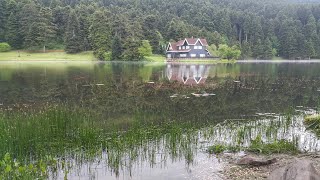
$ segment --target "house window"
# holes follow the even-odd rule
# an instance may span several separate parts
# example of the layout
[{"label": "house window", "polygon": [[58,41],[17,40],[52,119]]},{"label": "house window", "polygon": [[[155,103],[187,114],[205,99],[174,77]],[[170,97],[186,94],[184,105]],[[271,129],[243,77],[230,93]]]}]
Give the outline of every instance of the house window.
[{"label": "house window", "polygon": [[198,46],[194,46],[194,49],[198,49]]},{"label": "house window", "polygon": [[200,57],[205,57],[205,54],[200,54]]},{"label": "house window", "polygon": [[186,49],[190,49],[190,46],[186,46]]},{"label": "house window", "polygon": [[187,54],[180,54],[180,57],[187,57]]},{"label": "house window", "polygon": [[182,49],[185,49],[185,46],[182,46]]},{"label": "house window", "polygon": [[196,54],[192,54],[189,56],[193,57],[196,57]]},{"label": "house window", "polygon": [[202,46],[198,46],[198,49],[202,49]]},{"label": "house window", "polygon": [[167,58],[171,58],[171,54],[167,54]]},{"label": "house window", "polygon": [[181,50],[181,47],[179,45],[178,49]]}]

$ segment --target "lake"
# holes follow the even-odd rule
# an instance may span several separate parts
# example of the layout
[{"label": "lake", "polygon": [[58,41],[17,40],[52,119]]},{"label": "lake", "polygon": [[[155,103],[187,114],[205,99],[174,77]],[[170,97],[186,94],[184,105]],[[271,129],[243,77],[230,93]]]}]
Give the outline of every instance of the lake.
[{"label": "lake", "polygon": [[284,139],[295,142],[299,150],[310,152],[320,150],[320,142],[317,136],[307,129],[303,123],[304,114],[315,114],[320,106],[320,63],[316,61],[284,62],[271,63],[267,62],[239,62],[234,64],[142,63],[116,62],[112,63],[90,62],[0,62],[0,107],[3,118],[0,128],[7,129],[5,135],[0,136],[0,154],[2,158],[7,151],[14,157],[22,161],[29,158],[32,162],[50,155],[56,159],[56,170],[51,169],[50,178],[55,179],[109,179],[177,179],[219,179],[224,162],[206,152],[208,146],[216,144],[249,146],[251,141],[259,135],[266,143]]}]

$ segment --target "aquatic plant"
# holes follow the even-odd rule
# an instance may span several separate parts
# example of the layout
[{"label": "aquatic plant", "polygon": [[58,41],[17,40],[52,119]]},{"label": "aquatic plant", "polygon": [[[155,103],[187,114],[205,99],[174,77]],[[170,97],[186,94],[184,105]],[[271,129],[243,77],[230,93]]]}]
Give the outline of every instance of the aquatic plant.
[{"label": "aquatic plant", "polygon": [[290,142],[286,140],[277,140],[271,143],[266,143],[262,141],[261,136],[262,135],[258,135],[256,138],[251,141],[251,145],[247,148],[247,150],[252,152],[265,154],[282,153],[290,153],[294,154],[299,152],[297,146],[295,142]]},{"label": "aquatic plant", "polygon": [[226,147],[222,145],[218,144],[217,145],[213,145],[208,147],[207,152],[211,154],[219,154],[225,151],[226,149]]}]

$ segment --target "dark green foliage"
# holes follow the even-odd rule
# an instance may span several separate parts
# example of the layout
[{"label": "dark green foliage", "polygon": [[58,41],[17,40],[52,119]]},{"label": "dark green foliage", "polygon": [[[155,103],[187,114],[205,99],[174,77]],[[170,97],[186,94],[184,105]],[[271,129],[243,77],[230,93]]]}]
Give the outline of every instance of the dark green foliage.
[{"label": "dark green foliage", "polygon": [[[271,59],[276,51],[278,56],[290,59],[303,58],[320,58],[320,6],[313,4],[298,4],[282,1],[270,0],[266,1],[236,0],[203,0],[199,2],[186,0],[182,2],[165,0],[160,2],[155,0],[145,1],[141,3],[134,3],[134,9],[132,2],[127,0],[111,1],[100,0],[90,1],[43,0],[39,1],[29,0],[20,1],[14,0],[1,0],[0,5],[0,42],[9,42],[14,49],[24,48],[33,49],[41,49],[45,46],[51,48],[53,43],[66,47],[67,51],[72,53],[94,49],[96,55],[101,59],[104,53],[111,50],[112,36],[117,34],[120,38],[123,46],[133,38],[137,40],[145,39],[149,41],[154,53],[163,55],[164,47],[168,41],[173,40],[177,41],[187,37],[200,37],[207,38],[209,44],[226,44],[230,46],[237,45],[242,51],[241,58]],[[72,10],[77,15],[71,18],[76,21],[70,21],[69,15]],[[98,15],[102,11],[104,15],[99,20]]]},{"label": "dark green foliage", "polygon": [[270,41],[268,37],[264,42],[264,48],[263,52],[264,50],[263,57],[265,59],[271,59],[273,58],[272,45],[271,41]]},{"label": "dark green foliage", "polygon": [[96,57],[102,60],[104,59],[103,54],[111,50],[111,28],[105,11],[98,11],[93,14],[92,24],[90,28],[90,39],[92,43],[93,50]]},{"label": "dark green foliage", "polygon": [[69,16],[68,23],[66,31],[65,40],[65,51],[68,53],[77,53],[82,51],[81,46],[82,48],[80,32],[80,27],[78,19],[76,13],[73,11],[72,10]]},{"label": "dark green foliage", "polygon": [[11,48],[9,44],[7,43],[0,43],[0,52],[7,52],[11,50]]},{"label": "dark green foliage", "polygon": [[261,39],[258,39],[254,45],[252,52],[253,50],[253,57],[257,59],[263,59],[264,55],[264,45],[262,43]]},{"label": "dark green foliage", "polygon": [[111,60],[121,60],[122,58],[123,49],[122,45],[121,40],[118,35],[115,35],[112,42],[111,55]]},{"label": "dark green foliage", "polygon": [[39,14],[34,17],[33,21],[29,27],[29,30],[25,38],[25,45],[27,49],[39,49],[46,46],[55,36],[55,31],[53,23],[51,21],[52,17],[52,13],[50,9],[46,8],[41,8]]},{"label": "dark green foliage", "polygon": [[21,48],[23,44],[21,34],[20,36],[19,28],[19,24],[18,19],[16,14],[12,13],[11,13],[8,19],[7,26],[6,38],[8,43],[15,49],[17,49]]},{"label": "dark green foliage", "polygon": [[141,43],[140,41],[135,39],[136,38],[129,38],[124,45],[124,49],[123,56],[124,60],[129,61],[138,61],[143,59],[143,55],[141,53],[140,55],[139,49],[141,45]]},{"label": "dark green foliage", "polygon": [[0,43],[5,41],[5,32],[6,26],[5,28],[6,22],[6,11],[7,13],[6,8],[7,8],[6,5],[6,1],[2,0],[0,2]]},{"label": "dark green foliage", "polygon": [[160,51],[160,40],[161,42],[160,32],[158,32],[157,27],[157,17],[153,15],[148,15],[144,20],[142,29],[143,29],[144,38],[149,41],[152,47],[154,53],[159,53]]}]

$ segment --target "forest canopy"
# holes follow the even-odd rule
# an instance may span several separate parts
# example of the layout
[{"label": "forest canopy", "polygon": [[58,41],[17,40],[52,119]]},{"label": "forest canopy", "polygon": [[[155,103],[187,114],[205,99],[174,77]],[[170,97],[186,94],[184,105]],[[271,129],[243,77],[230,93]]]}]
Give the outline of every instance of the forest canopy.
[{"label": "forest canopy", "polygon": [[14,49],[38,50],[44,47],[51,49],[64,49],[69,53],[77,53],[82,51],[93,50],[96,56],[101,59],[111,59],[138,60],[144,57],[141,48],[146,46],[149,41],[153,54],[164,54],[167,42],[179,40],[186,37],[197,37],[206,38],[209,44],[218,47],[223,43],[231,47],[236,47],[241,50],[241,58],[269,59],[273,56],[279,56],[290,59],[305,58],[320,58],[320,5],[314,0],[199,0],[160,0],[33,0],[0,0],[0,42],[6,42]]}]

